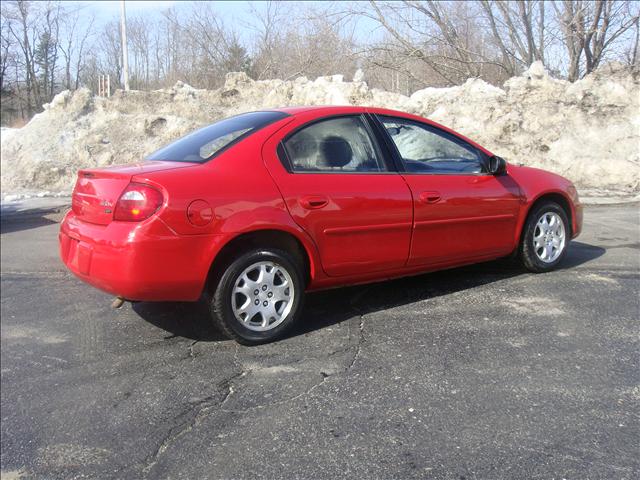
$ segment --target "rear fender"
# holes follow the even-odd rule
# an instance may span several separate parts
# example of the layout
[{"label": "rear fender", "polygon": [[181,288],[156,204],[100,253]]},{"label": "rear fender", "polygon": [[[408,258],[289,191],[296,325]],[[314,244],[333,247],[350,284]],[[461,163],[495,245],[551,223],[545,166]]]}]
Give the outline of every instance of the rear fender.
[{"label": "rear fender", "polygon": [[[239,211],[224,220],[220,232],[224,234],[226,241],[217,247],[215,255],[225,246],[241,235],[268,230],[280,231],[290,235],[297,239],[304,248],[309,260],[310,285],[318,275],[323,275],[319,256],[316,246],[308,234],[292,220],[282,201],[278,206],[261,206],[249,211]],[[214,254],[210,260],[211,265],[216,258]]]}]

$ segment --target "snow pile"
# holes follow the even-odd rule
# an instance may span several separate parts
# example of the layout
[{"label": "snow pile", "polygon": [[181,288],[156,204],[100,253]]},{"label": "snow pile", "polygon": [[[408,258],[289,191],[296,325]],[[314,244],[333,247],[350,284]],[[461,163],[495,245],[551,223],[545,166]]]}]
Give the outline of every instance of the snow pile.
[{"label": "snow pile", "polygon": [[352,82],[345,82],[342,76],[321,77],[312,81],[302,77],[292,81],[274,80],[254,81],[242,73],[228,74],[224,87],[213,91],[195,89],[181,82],[171,88],[151,92],[119,91],[110,98],[96,97],[87,89],[61,93],[24,127],[17,131],[2,131],[1,153],[2,187],[3,194],[33,191],[68,192],[72,188],[78,168],[103,166],[137,161],[168,142],[198,127],[237,113],[278,106],[347,104],[377,106],[403,110],[430,118],[463,133],[509,161],[544,168],[566,176],[582,188],[634,192],[640,191],[640,99],[638,74],[618,65],[610,65],[574,84],[551,78],[540,64],[536,63],[521,76],[510,79],[502,89],[472,78],[463,85],[447,88],[427,88],[416,92],[410,97],[369,88],[361,75]]},{"label": "snow pile", "polygon": [[12,137],[19,129],[15,128],[5,127],[0,127],[0,141],[4,141],[7,139]]}]

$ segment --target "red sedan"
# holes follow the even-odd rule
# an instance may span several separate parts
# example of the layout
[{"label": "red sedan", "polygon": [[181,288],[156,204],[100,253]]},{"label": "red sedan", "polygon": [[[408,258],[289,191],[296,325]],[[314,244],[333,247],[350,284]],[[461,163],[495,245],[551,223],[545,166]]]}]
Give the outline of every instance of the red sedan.
[{"label": "red sedan", "polygon": [[582,210],[575,187],[565,178],[542,170],[512,165],[467,138],[427,119],[397,111],[360,107],[301,107],[246,113],[219,121],[192,133],[155,152],[140,164],[79,171],[71,208],[60,228],[60,256],[68,268],[85,282],[124,299],[138,301],[197,301],[204,293],[210,300],[212,317],[224,333],[247,345],[279,339],[300,317],[305,291],[374,281],[491,260],[517,252],[527,269],[536,272],[550,271],[562,260],[570,240],[581,232]]}]

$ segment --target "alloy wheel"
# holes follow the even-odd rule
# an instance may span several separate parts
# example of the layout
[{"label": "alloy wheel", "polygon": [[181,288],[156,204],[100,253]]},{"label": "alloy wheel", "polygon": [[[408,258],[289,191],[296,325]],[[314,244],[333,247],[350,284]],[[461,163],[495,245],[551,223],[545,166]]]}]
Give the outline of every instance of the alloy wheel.
[{"label": "alloy wheel", "polygon": [[535,227],[533,235],[533,242],[535,253],[540,260],[546,263],[551,263],[558,259],[565,247],[566,241],[565,225],[560,215],[554,212],[545,212],[538,220]]},{"label": "alloy wheel", "polygon": [[261,261],[253,264],[245,269],[236,279],[232,293],[232,309],[236,319],[247,328],[254,331],[265,331],[273,329],[282,323],[290,313],[294,302],[295,288],[291,275],[283,266],[271,261]]}]

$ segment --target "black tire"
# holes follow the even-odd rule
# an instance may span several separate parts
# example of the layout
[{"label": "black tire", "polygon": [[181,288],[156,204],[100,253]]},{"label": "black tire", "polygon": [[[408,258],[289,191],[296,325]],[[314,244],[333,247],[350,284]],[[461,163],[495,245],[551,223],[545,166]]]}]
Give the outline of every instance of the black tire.
[{"label": "black tire", "polygon": [[[304,286],[302,269],[291,255],[284,251],[271,248],[252,250],[240,255],[228,265],[222,273],[212,292],[210,304],[210,310],[213,321],[225,335],[244,345],[255,345],[272,342],[281,338],[289,331],[296,322],[300,315],[304,301]],[[259,262],[272,262],[287,272],[291,279],[294,293],[291,308],[282,321],[274,327],[264,331],[254,331],[234,315],[232,303],[233,291],[240,276],[245,270]]]},{"label": "black tire", "polygon": [[[565,210],[558,204],[552,201],[547,201],[536,206],[529,214],[522,233],[519,250],[521,260],[525,268],[536,273],[543,273],[555,269],[565,256],[571,236],[571,227]],[[560,253],[557,258],[550,262],[544,261],[538,256],[534,242],[534,236],[536,232],[538,222],[546,213],[554,213],[558,215],[563,222],[564,232],[564,244]]]}]

